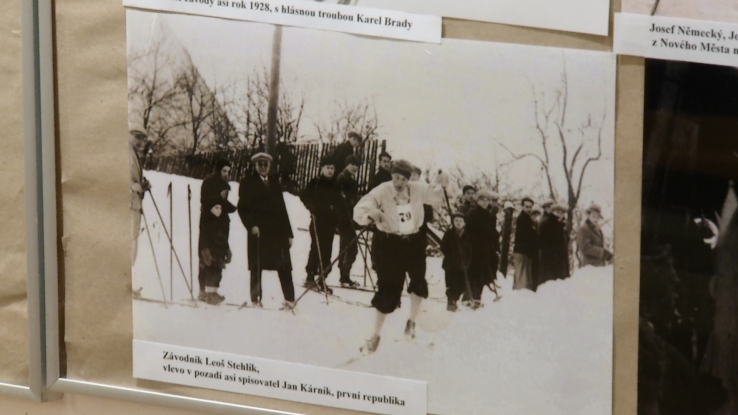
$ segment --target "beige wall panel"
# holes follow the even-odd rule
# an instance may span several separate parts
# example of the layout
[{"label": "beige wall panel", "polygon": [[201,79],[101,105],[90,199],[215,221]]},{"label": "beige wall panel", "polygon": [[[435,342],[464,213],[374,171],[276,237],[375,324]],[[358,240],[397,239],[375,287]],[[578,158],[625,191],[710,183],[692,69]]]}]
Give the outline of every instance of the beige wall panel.
[{"label": "beige wall panel", "polygon": [[3,184],[0,188],[0,222],[3,228],[0,238],[0,382],[28,385],[28,317],[26,295],[25,202],[24,189],[23,126],[20,18],[20,0],[0,0],[0,73],[0,158],[0,174]]}]

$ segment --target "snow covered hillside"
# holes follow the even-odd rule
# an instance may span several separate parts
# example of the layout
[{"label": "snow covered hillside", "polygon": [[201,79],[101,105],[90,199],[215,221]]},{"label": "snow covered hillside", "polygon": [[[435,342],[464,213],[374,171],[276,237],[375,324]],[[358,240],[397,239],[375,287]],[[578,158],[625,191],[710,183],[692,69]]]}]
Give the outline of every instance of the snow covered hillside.
[{"label": "snow covered hillside", "polygon": [[[429,411],[434,414],[520,414],[573,415],[608,414],[611,410],[613,288],[612,267],[579,269],[569,280],[547,282],[536,291],[512,291],[512,277],[499,277],[503,298],[495,303],[489,290],[484,293],[485,306],[475,312],[463,307],[456,313],[447,312],[441,258],[428,258],[429,301],[425,301],[417,323],[417,339],[406,341],[403,332],[410,301],[404,296],[401,309],[388,316],[377,352],[349,363],[371,333],[375,311],[368,306],[373,293],[335,288],[336,299],[309,292],[299,302],[295,313],[276,311],[283,300],[276,272],[264,272],[264,309],[236,307],[249,299],[246,254],[246,233],[237,214],[231,215],[230,243],[234,260],[224,271],[220,291],[226,298],[224,305],[212,306],[189,300],[189,234],[186,186],[192,189],[192,263],[195,297],[197,293],[197,245],[199,214],[199,190],[202,181],[154,172],[146,172],[164,222],[169,229],[169,201],[166,188],[172,182],[174,245],[184,268],[184,278],[175,258],[170,284],[170,246],[149,194],[143,204],[161,277],[160,284],[146,230],[139,237],[138,258],[133,270],[133,287],[143,299],[170,301],[170,292],[176,305],[134,300],[134,338],[237,354],[428,381]],[[296,196],[284,194],[295,236],[292,251],[293,279],[298,297],[302,292],[309,245],[309,214]],[[354,280],[363,284],[363,265],[360,254],[352,272]],[[231,202],[237,202],[238,184],[232,182]],[[338,284],[338,269],[328,277],[329,284]],[[334,240],[334,257],[338,250],[338,237]]]}]

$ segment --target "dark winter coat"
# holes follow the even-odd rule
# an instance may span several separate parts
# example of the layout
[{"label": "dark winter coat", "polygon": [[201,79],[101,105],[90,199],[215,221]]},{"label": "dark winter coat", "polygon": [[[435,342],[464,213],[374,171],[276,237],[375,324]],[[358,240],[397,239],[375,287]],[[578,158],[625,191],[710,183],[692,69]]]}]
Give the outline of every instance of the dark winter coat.
[{"label": "dark winter coat", "polygon": [[[256,270],[258,266],[262,270],[280,270],[291,269],[291,262],[289,248],[289,239],[293,237],[292,230],[281,187],[276,177],[270,175],[267,185],[258,174],[254,173],[245,177],[240,183],[239,193],[238,212],[242,222],[247,229],[248,237],[248,261],[250,270]],[[258,239],[251,231],[255,226],[259,228],[260,234]]]},{"label": "dark winter coat", "polygon": [[346,165],[346,161],[347,157],[354,154],[354,148],[351,143],[347,140],[336,147],[333,151],[331,155],[331,159],[333,160],[335,171],[339,172],[343,172]]},{"label": "dark winter coat", "polygon": [[198,249],[200,253],[200,258],[204,261],[206,266],[215,266],[221,269],[225,268],[225,264],[229,262],[231,254],[228,241],[229,235],[229,227],[228,214],[222,213],[218,218],[208,210],[202,213],[201,217]]},{"label": "dark winter coat", "polygon": [[221,204],[223,211],[221,217],[228,222],[230,222],[228,214],[236,211],[236,207],[226,199],[223,198],[221,192],[231,190],[229,183],[223,179],[219,172],[215,172],[203,180],[201,187],[200,201],[201,205],[201,223],[206,212],[209,212],[209,208],[205,209],[207,205],[212,206],[212,203],[216,203]]},{"label": "dark winter coat", "polygon": [[539,272],[538,283],[539,285],[547,281],[559,279],[569,278],[568,246],[568,239],[566,233],[566,224],[552,215],[548,219],[540,224],[538,242],[540,249]]},{"label": "dark winter coat", "polygon": [[485,282],[492,281],[495,277],[497,271],[499,246],[499,234],[496,228],[496,219],[489,209],[484,209],[478,206],[468,213],[466,217],[466,230],[469,234],[472,248],[472,259],[470,265],[470,272]]},{"label": "dark winter coat", "polygon": [[599,266],[605,266],[608,261],[612,259],[612,253],[604,248],[604,240],[602,232],[600,228],[588,220],[578,229],[577,236],[577,245],[579,254],[580,264],[583,267],[588,265]]},{"label": "dark winter coat", "polygon": [[343,207],[340,192],[333,178],[327,178],[321,175],[310,181],[306,187],[300,194],[300,198],[305,206],[317,220],[321,226],[331,227],[335,228],[337,221],[337,217],[338,209]]},{"label": "dark winter coat", "polygon": [[372,177],[369,184],[369,192],[378,185],[392,180],[391,172],[380,167],[377,171]]},{"label": "dark winter coat", "polygon": [[472,246],[470,237],[468,231],[464,231],[461,235],[454,229],[449,229],[444,235],[441,241],[440,249],[444,256],[442,266],[444,270],[468,270],[471,263],[472,253]]},{"label": "dark winter coat", "polygon": [[577,247],[579,251],[579,260],[581,266],[593,265],[596,267],[604,267],[608,261],[612,259],[612,253],[604,248],[605,241],[602,235],[602,229],[588,220],[577,230]]},{"label": "dark winter coat", "polygon": [[353,211],[360,198],[358,183],[354,177],[350,173],[343,171],[338,176],[336,180],[336,185],[338,189],[340,201],[339,207],[337,210],[337,218],[338,226],[348,226],[353,224]]},{"label": "dark winter coat", "polygon": [[537,241],[538,238],[534,222],[530,215],[524,211],[521,211],[516,221],[515,237],[514,248],[513,252],[522,254],[531,257],[535,256],[538,252]]}]

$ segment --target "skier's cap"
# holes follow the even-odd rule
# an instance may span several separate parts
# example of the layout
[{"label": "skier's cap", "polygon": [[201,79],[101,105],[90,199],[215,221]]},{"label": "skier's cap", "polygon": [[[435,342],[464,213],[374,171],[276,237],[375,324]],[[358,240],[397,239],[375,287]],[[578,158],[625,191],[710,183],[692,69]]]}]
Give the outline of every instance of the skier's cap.
[{"label": "skier's cap", "polygon": [[460,218],[464,219],[466,218],[464,214],[459,212],[456,212],[452,214],[451,217],[452,220],[456,218]]},{"label": "skier's cap", "polygon": [[271,162],[273,160],[272,156],[267,153],[263,152],[258,152],[260,153],[254,154],[251,158],[251,162],[255,162],[259,160],[266,160]]},{"label": "skier's cap", "polygon": [[333,158],[328,156],[324,156],[320,161],[320,166],[321,168],[328,165],[334,166],[335,164]]},{"label": "skier's cap", "polygon": [[593,203],[585,210],[586,214],[590,214],[591,212],[595,212],[601,215],[601,207],[598,205],[594,203]]},{"label": "skier's cap", "polygon": [[389,158],[387,159],[392,160],[392,156],[388,153],[386,151],[382,151],[384,152],[380,153],[379,157],[380,161],[382,158]]},{"label": "skier's cap", "polygon": [[413,165],[405,160],[400,159],[393,162],[391,170],[391,174],[399,174],[409,179],[413,170]]},{"label": "skier's cap", "polygon": [[556,203],[551,206],[551,210],[554,211],[558,210],[559,211],[566,212],[569,210],[568,206],[562,203]]},{"label": "skier's cap", "polygon": [[349,155],[346,157],[345,164],[346,166],[351,165],[360,166],[361,163],[359,158],[355,155]]},{"label": "skier's cap", "polygon": [[465,194],[468,190],[473,190],[476,194],[476,188],[474,186],[470,185],[464,185],[461,192]]}]

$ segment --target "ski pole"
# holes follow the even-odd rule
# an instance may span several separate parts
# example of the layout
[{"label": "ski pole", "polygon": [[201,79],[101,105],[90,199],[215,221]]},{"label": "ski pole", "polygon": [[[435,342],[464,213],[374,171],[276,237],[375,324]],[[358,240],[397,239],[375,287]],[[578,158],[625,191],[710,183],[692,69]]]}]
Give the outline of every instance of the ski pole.
[{"label": "ski pole", "polygon": [[166,298],[165,291],[159,269],[157,259],[156,261],[156,256],[153,243],[151,237],[146,215],[141,210],[141,214],[143,218],[148,238],[152,252],[152,256],[155,264],[155,267],[160,285],[160,286],[164,300],[163,304],[167,309],[166,302]]},{"label": "ski pole", "polygon": [[316,216],[311,213],[311,218],[314,235],[318,252],[319,259],[319,263],[321,270],[320,274],[322,276],[320,280],[322,283],[325,294],[326,304],[328,304],[328,289],[326,281],[326,271],[324,267],[321,249],[320,246],[320,241],[318,235]]},{"label": "ski pole", "polygon": [[189,183],[187,187],[188,193],[188,215],[189,237],[189,259],[190,281],[190,291],[191,297],[195,297],[193,295],[194,284],[193,283],[192,256],[192,237],[191,204],[191,195],[192,197],[191,191]]},{"label": "ski pole", "polygon": [[[170,222],[169,220],[170,225],[169,229],[173,238],[173,210],[172,195],[173,197],[172,188],[172,182],[170,182],[168,186],[167,193],[169,200],[169,210],[170,218],[169,216]],[[170,244],[170,299],[173,303],[173,244]]]},{"label": "ski pole", "polygon": [[[159,210],[158,206],[150,189],[148,191],[151,196],[150,200],[151,200],[154,206],[164,229],[166,235],[173,249],[173,242],[169,233],[164,223],[163,218]],[[179,258],[176,250],[173,250],[174,255],[181,272],[184,280],[187,287],[190,291],[192,293],[191,287],[188,282],[185,275],[184,269]],[[191,299],[195,300],[194,299],[191,293]]]},{"label": "ski pole", "polygon": [[[362,234],[366,230],[362,230],[343,250],[339,252],[337,257],[331,262],[330,266],[332,267],[339,260],[341,256],[346,250],[350,248],[351,243],[356,243],[358,239]],[[303,292],[295,301],[294,303],[295,307],[302,297],[304,297],[307,292],[311,291],[309,287],[303,291]]]}]

